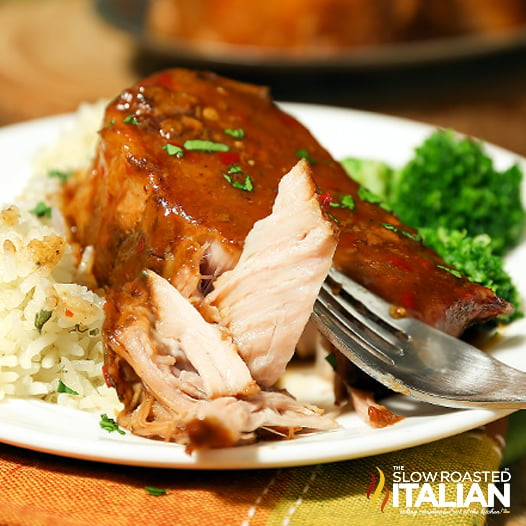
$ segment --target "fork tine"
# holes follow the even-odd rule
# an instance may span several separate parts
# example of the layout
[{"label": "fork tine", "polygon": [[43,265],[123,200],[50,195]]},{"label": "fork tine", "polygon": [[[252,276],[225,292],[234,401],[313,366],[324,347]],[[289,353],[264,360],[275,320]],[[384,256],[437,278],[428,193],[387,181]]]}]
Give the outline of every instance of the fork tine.
[{"label": "fork tine", "polygon": [[319,302],[324,305],[326,312],[334,317],[345,330],[351,333],[353,338],[358,338],[360,342],[373,352],[376,352],[378,347],[384,347],[388,345],[396,348],[399,354],[403,353],[401,346],[401,340],[394,334],[381,327],[374,315],[342,290],[337,294],[333,292],[328,284],[324,284],[318,297]]},{"label": "fork tine", "polygon": [[332,270],[322,287],[314,306],[314,314],[321,331],[334,346],[369,375],[395,391],[412,395],[421,400],[450,407],[475,407],[486,406],[494,408],[518,409],[526,406],[526,373],[511,367],[472,346],[412,318],[397,319],[392,317],[389,304],[336,271]]},{"label": "fork tine", "polygon": [[334,345],[352,361],[358,362],[361,367],[366,366],[364,358],[364,352],[372,357],[375,357],[392,366],[396,365],[394,360],[380,351],[371,341],[367,339],[367,332],[363,325],[361,327],[359,321],[350,317],[349,313],[342,313],[334,301],[335,298],[326,291],[322,290],[314,307],[314,312],[316,316],[321,323],[321,330]]},{"label": "fork tine", "polygon": [[411,318],[393,316],[393,305],[383,299],[337,270],[332,266],[325,281],[328,285],[332,285],[333,291],[340,295],[344,295],[356,303],[360,303],[375,319],[382,321],[381,325],[389,328],[388,332],[394,330],[398,336],[404,337],[407,335],[408,327],[411,323]]}]

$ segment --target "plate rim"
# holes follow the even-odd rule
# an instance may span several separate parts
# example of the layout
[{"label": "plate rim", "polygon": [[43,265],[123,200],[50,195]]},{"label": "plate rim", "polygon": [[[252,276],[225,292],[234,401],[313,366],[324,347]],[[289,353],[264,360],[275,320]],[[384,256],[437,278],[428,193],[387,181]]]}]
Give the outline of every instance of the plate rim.
[{"label": "plate rim", "polygon": [[[102,437],[97,447],[88,442],[69,446],[56,442],[56,435],[41,431],[34,434],[41,441],[37,444],[29,432],[20,436],[16,425],[4,422],[0,430],[0,442],[33,450],[65,457],[96,461],[105,463],[177,469],[213,470],[256,469],[303,466],[349,460],[397,451],[442,439],[486,424],[512,413],[512,410],[471,409],[467,410],[443,410],[450,416],[440,430],[417,434],[410,425],[407,430],[402,425],[397,428],[400,432],[394,441],[381,443],[383,438],[389,439],[393,426],[378,430],[367,429],[368,444],[343,453],[334,453],[333,449],[325,447],[323,453],[309,456],[289,454],[285,459],[279,450],[285,443],[287,452],[296,444],[305,445],[310,449],[313,442],[329,433],[344,433],[345,430],[312,434],[287,442],[262,442],[252,445],[205,452],[196,457],[180,457],[171,460],[152,456],[151,452],[163,447],[158,442],[129,435],[125,439]],[[417,130],[419,134],[424,134],[438,127],[430,124],[363,110],[313,104],[279,102],[278,104],[297,117],[309,113],[312,119],[321,114],[329,118],[353,117],[368,120],[374,125],[403,126]],[[57,134],[65,127],[73,125],[76,113],[65,113],[0,127],[0,152],[4,140],[13,134],[18,137],[31,133],[35,136],[46,135],[45,139],[30,144],[34,151],[52,140],[52,133]],[[96,425],[96,415],[76,409],[70,409],[36,400],[10,399],[0,402],[0,416],[5,416],[5,409],[14,406],[17,410],[24,409],[29,410],[44,403],[46,407],[58,408],[58,412],[74,411],[77,416],[82,413]],[[485,145],[494,153],[504,155],[509,161],[518,160],[526,167],[526,160],[517,154],[485,141]],[[139,451],[143,456],[129,456],[122,444],[131,445],[133,451]],[[184,445],[160,443],[177,452],[184,451]],[[110,443],[118,444],[117,453],[109,454],[105,447]],[[353,438],[343,436],[339,442],[354,442]],[[424,417],[421,423],[434,416]],[[144,455],[145,448],[151,454]]]}]

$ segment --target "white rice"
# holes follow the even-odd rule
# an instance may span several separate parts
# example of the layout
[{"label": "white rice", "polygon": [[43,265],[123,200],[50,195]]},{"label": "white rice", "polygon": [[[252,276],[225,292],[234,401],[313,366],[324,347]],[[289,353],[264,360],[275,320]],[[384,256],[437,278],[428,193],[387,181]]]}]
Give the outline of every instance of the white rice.
[{"label": "white rice", "polygon": [[[30,397],[81,409],[112,413],[119,405],[115,391],[106,386],[102,373],[103,355],[101,332],[104,298],[83,285],[87,279],[76,266],[78,260],[72,247],[68,244],[64,221],[54,203],[54,197],[61,182],[48,176],[50,169],[68,171],[85,167],[89,162],[94,151],[104,103],[84,105],[79,110],[74,128],[65,131],[51,147],[40,154],[36,161],[34,173],[22,195],[11,205],[0,211],[0,400],[9,397]],[[51,217],[40,219],[32,211],[40,200],[51,206]]]}]

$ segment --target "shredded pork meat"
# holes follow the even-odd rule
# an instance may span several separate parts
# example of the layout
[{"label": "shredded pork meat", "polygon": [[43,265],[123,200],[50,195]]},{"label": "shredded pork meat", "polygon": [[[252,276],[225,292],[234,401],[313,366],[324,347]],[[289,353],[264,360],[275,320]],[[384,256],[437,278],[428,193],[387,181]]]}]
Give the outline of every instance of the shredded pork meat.
[{"label": "shredded pork meat", "polygon": [[228,328],[233,335],[242,357],[248,365],[253,376],[260,385],[269,386],[274,385],[284,373],[309,318],[321,284],[320,277],[326,276],[330,268],[335,247],[332,223],[324,220],[315,186],[310,178],[307,161],[301,160],[291,173],[281,181],[272,213],[256,223],[246,239],[241,256],[235,268],[222,274],[214,283],[214,290],[205,298],[205,304],[212,308],[211,315],[219,324]]},{"label": "shredded pork meat", "polygon": [[221,274],[206,287],[214,289],[201,298],[193,292],[186,297],[170,282],[149,269],[118,293],[109,293],[106,310],[105,335],[112,354],[108,364],[110,373],[125,403],[125,410],[120,420],[136,434],[185,443],[189,449],[208,447],[225,447],[254,440],[262,429],[280,435],[291,436],[304,429],[334,429],[337,423],[317,408],[298,403],[289,393],[271,388],[283,374],[310,315],[314,301],[331,264],[337,241],[336,229],[323,212],[307,161],[302,160],[282,179],[271,215],[256,223],[248,235],[239,259],[234,268]]}]

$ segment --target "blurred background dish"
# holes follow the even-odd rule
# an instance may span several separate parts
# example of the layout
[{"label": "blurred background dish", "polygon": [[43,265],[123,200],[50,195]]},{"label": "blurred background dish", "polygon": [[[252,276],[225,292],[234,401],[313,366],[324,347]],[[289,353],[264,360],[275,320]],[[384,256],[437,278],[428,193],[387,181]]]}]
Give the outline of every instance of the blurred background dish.
[{"label": "blurred background dish", "polygon": [[[286,67],[283,62],[248,60],[235,62],[227,57],[222,59],[186,52],[175,55],[171,44],[164,53],[145,43],[145,20],[147,3],[143,0],[0,0],[0,125],[57,113],[74,111],[81,102],[113,97],[126,86],[160,69],[177,66],[207,69],[244,81],[266,85],[276,100],[335,105],[400,116],[445,127],[451,127],[526,155],[526,32],[521,25],[503,35],[499,44],[493,43],[493,38],[478,35],[437,38],[426,41],[385,44],[350,50],[339,59],[319,60],[317,65],[307,54],[301,61]],[[461,45],[465,38],[472,39],[473,46]],[[483,39],[485,45],[475,45]]]},{"label": "blurred background dish", "polygon": [[473,57],[526,45],[526,2],[522,0],[269,0],[263,2],[248,2],[244,0],[96,0],[97,11],[105,20],[130,33],[143,48],[151,52],[208,67],[268,68],[327,69],[399,66]]}]

